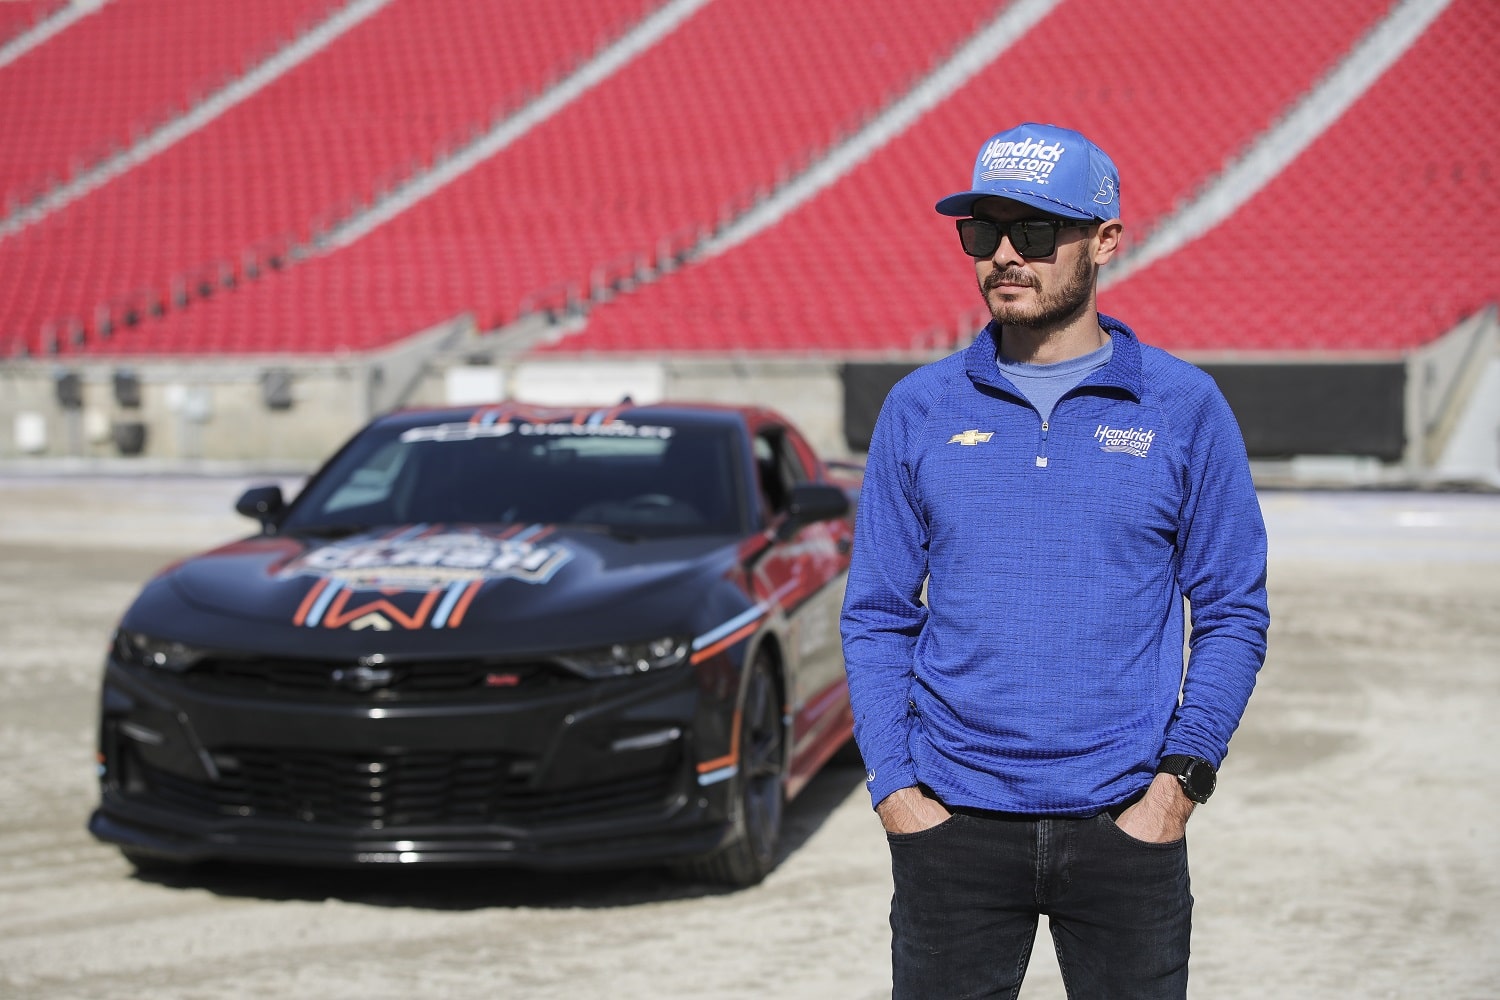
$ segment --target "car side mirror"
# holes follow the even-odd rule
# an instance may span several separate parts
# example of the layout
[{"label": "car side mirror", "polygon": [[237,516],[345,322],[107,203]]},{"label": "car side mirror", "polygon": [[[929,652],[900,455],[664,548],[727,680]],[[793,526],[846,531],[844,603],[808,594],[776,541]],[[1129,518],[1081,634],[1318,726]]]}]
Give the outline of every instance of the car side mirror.
[{"label": "car side mirror", "polygon": [[812,523],[843,517],[850,509],[850,500],[842,487],[820,482],[804,482],[795,484],[791,489],[787,508],[789,522],[793,529]]},{"label": "car side mirror", "polygon": [[285,508],[285,502],[280,485],[251,487],[239,499],[236,504],[237,513],[258,520],[266,530],[272,528]]}]

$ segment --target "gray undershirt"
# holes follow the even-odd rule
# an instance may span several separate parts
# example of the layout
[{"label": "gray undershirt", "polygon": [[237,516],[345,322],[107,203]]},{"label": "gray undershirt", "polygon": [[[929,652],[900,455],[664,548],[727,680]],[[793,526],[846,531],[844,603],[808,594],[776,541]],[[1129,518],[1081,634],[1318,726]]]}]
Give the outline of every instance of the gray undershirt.
[{"label": "gray undershirt", "polygon": [[1045,421],[1049,420],[1056,403],[1065,394],[1094,372],[1104,367],[1112,357],[1113,341],[1112,335],[1103,346],[1088,354],[1051,364],[1034,364],[1008,361],[997,352],[996,361],[999,369],[1034,407]]}]

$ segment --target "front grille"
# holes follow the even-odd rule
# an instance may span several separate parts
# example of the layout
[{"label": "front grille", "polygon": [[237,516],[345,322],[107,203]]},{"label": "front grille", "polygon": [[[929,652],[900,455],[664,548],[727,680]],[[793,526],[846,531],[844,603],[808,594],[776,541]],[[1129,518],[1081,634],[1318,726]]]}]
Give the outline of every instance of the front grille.
[{"label": "front grille", "polygon": [[424,661],[362,665],[353,662],[264,657],[244,658],[219,657],[203,661],[183,676],[185,682],[199,689],[277,697],[320,695],[361,699],[414,700],[458,694],[497,697],[546,692],[583,685],[583,680],[550,662],[536,661],[509,663],[478,659]]},{"label": "front grille", "polygon": [[526,824],[634,811],[660,806],[672,792],[678,761],[652,772],[559,789],[531,787],[536,762],[528,757],[481,753],[401,753],[362,755],[303,750],[243,749],[214,753],[221,780],[203,784],[136,762],[152,796],[173,807],[207,815],[268,818],[367,829],[415,825],[480,824],[493,822]]}]

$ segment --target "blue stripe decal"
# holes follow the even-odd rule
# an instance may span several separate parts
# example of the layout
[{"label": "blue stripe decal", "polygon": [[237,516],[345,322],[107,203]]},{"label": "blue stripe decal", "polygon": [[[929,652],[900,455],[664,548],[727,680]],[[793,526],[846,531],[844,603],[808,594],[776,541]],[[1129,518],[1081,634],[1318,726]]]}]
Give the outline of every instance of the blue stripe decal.
[{"label": "blue stripe decal", "polygon": [[433,628],[444,628],[448,618],[457,602],[472,581],[462,580],[450,584],[445,595],[439,606],[431,624]]},{"label": "blue stripe decal", "polygon": [[701,786],[705,786],[718,783],[727,780],[736,774],[738,769],[736,764],[698,775],[698,782]]},{"label": "blue stripe decal", "polygon": [[758,604],[732,619],[707,633],[694,639],[692,645],[693,650],[698,650],[706,647],[744,626],[764,616],[768,610],[768,606],[764,604]]},{"label": "blue stripe decal", "polygon": [[322,616],[326,610],[336,592],[343,588],[343,584],[337,579],[329,578],[329,582],[323,593],[319,597],[312,610],[305,621],[306,627],[316,627],[320,622]]}]

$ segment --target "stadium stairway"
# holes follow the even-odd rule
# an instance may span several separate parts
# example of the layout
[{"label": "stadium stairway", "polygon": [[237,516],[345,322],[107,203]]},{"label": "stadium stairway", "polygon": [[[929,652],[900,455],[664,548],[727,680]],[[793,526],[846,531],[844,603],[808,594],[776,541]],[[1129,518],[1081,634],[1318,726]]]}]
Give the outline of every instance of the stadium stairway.
[{"label": "stadium stairway", "polygon": [[[350,0],[312,30],[109,163],[0,224],[0,295],[5,329],[22,333],[31,352],[82,347],[72,337],[46,337],[44,325],[90,333],[117,328],[121,319],[171,311],[194,299],[212,296],[292,261],[291,250],[486,127],[495,114],[522,103],[587,55],[590,47],[656,5],[652,0],[562,0],[544,5],[486,0]],[[182,20],[191,23],[215,6],[191,2]],[[185,0],[146,0],[146,7],[181,9]]]},{"label": "stadium stairway", "polygon": [[179,116],[322,19],[336,0],[261,0],[255,3],[215,4],[165,0],[115,0],[74,5],[0,3],[0,17],[13,16],[6,8],[54,9],[71,14],[76,20],[9,61],[0,62],[0,133],[7,137],[6,155],[0,159],[0,201],[7,215],[129,147],[140,136]]},{"label": "stadium stairway", "polygon": [[[676,145],[690,129],[652,121],[653,168],[625,174],[606,202],[629,210],[593,216],[589,256],[582,259],[565,239],[569,210],[553,191],[589,180],[554,167],[569,158],[564,135],[591,126],[612,153],[622,148],[612,128],[627,95],[726,72],[723,61],[696,57],[764,27],[736,16],[733,0],[720,0],[552,124],[363,237],[303,264],[218,209],[190,211],[198,227],[127,255],[87,211],[62,212],[49,242],[0,241],[6,327],[29,329],[28,350],[148,353],[358,349],[390,341],[467,309],[495,328],[530,309],[597,300],[582,331],[551,344],[553,352],[746,351],[909,352],[936,348],[962,337],[977,322],[967,281],[947,265],[950,237],[923,205],[892,206],[889,192],[950,189],[974,142],[971,122],[993,115],[993,94],[1004,91],[1011,118],[1053,118],[1081,126],[1115,152],[1127,181],[1128,240],[1139,243],[1263,137],[1376,24],[1419,9],[1444,12],[1419,46],[1401,60],[1371,97],[1361,99],[1306,157],[1321,158],[1319,170],[1287,169],[1287,195],[1274,186],[1222,227],[1218,260],[1243,254],[1227,235],[1323,197],[1319,179],[1339,178],[1341,159],[1375,162],[1356,141],[1404,113],[1402,93],[1458,111],[1452,127],[1471,139],[1445,177],[1427,165],[1427,193],[1446,198],[1454,185],[1485,197],[1496,116],[1462,112],[1493,107],[1491,65],[1474,55],[1493,39],[1495,19],[1485,0],[1398,3],[1386,10],[1368,3],[1208,5],[1169,0],[1149,13],[1099,0],[1016,1],[999,12],[1041,11],[1023,46],[1005,50],[957,92],[940,101],[900,134],[724,253],[703,231],[799,179],[787,164],[819,171],[805,138],[791,143],[747,117],[739,126],[783,155],[766,176],[720,157],[695,173],[680,166],[704,158],[701,147]],[[1494,276],[1480,267],[1444,275],[1427,319],[1395,339],[1360,321],[1361,336],[1299,332],[1276,342],[1224,336],[1245,327],[1238,300],[1264,298],[1243,289],[1199,239],[1190,253],[1110,283],[1104,305],[1150,318],[1163,343],[1192,350],[1227,344],[1255,349],[1419,344],[1494,297]],[[1132,74],[1119,83],[1082,87],[1049,79],[1046,53],[1079,38],[1132,53]],[[824,75],[773,81],[756,94],[777,126],[800,113],[795,98],[847,79],[848,66],[822,67]],[[817,272],[853,243],[882,283],[853,301],[828,293]],[[1225,291],[1191,300],[1225,302],[1223,328],[1204,322],[1155,285],[1194,258],[1191,284]],[[1315,330],[1333,329],[1332,315],[1392,314],[1351,275],[1318,298],[1328,308]],[[336,172],[293,197],[279,230],[360,186]],[[194,159],[166,157],[131,180],[149,190],[192,188]],[[346,45],[307,69],[307,80],[326,86],[360,61]],[[313,87],[306,82],[249,105],[269,121]],[[118,331],[118,314],[135,319],[162,312],[166,317],[103,343],[90,326]],[[813,40],[841,27],[811,15],[793,26]],[[533,205],[494,207],[495,191],[531,190]],[[1383,177],[1352,173],[1342,190],[1380,191]],[[1213,73],[1222,85],[1183,90],[1181,80]],[[238,217],[275,215],[275,204],[251,201]],[[134,301],[98,291],[152,288]],[[227,253],[206,249],[221,231],[230,233]],[[701,175],[717,171],[731,180],[705,189]],[[730,78],[743,92],[765,81],[734,77]],[[695,111],[698,132],[715,118]],[[641,156],[613,160],[633,171]],[[861,62],[890,41],[877,38]],[[1371,128],[1349,125],[1363,114]]]},{"label": "stadium stairway", "polygon": [[1479,248],[1484,239],[1459,220],[1445,225],[1440,242],[1411,242],[1416,218],[1486,219],[1500,210],[1500,65],[1493,56],[1500,43],[1500,8],[1488,0],[1455,0],[1437,15],[1398,61],[1264,188],[1196,240],[1105,290],[1102,305],[1134,319],[1157,343],[1172,350],[1198,354],[1228,351],[1401,352],[1429,343],[1500,299],[1500,258]]},{"label": "stadium stairway", "polygon": [[[954,247],[951,224],[931,211],[937,197],[965,186],[973,151],[990,130],[1017,120],[1053,120],[1077,126],[1110,150],[1121,168],[1128,241],[1189,200],[1329,72],[1383,13],[1369,4],[1329,4],[1311,13],[1295,0],[1255,5],[1208,5],[1181,0],[1144,7],[1080,0],[1060,5],[964,85],[886,145],[769,227],[731,248],[590,311],[585,326],[550,345],[555,352],[684,351],[798,351],[853,355],[917,353],[942,349],[970,336],[983,318],[968,269]],[[1052,54],[1070,48],[1133,53],[1132,74],[1119,82],[1082,87],[1049,71]],[[1215,86],[1182,87],[1183,78],[1211,67]],[[1006,94],[1004,122],[995,119],[995,94]]]},{"label": "stadium stairway", "polygon": [[[489,328],[511,321],[541,290],[570,283],[588,285],[600,273],[611,283],[666,247],[688,245],[718,219],[731,217],[919,77],[974,28],[972,7],[955,4],[939,18],[897,0],[882,0],[858,47],[830,45],[848,30],[835,3],[786,0],[715,0],[613,73],[472,169],[363,237],[326,255],[313,254],[274,276],[168,314],[84,349],[114,353],[289,350],[307,352],[362,350],[385,343],[469,309]],[[579,219],[589,220],[579,244]],[[581,155],[579,136],[591,137]]]},{"label": "stadium stairway", "polygon": [[12,0],[0,6],[0,67],[12,61],[35,43],[26,36],[64,8],[67,0]]}]

